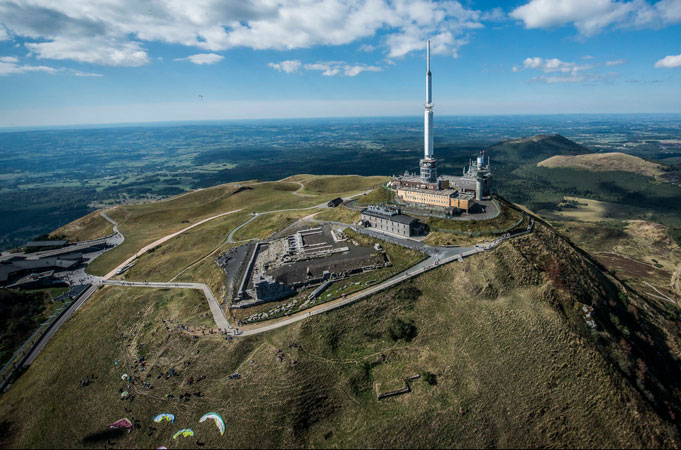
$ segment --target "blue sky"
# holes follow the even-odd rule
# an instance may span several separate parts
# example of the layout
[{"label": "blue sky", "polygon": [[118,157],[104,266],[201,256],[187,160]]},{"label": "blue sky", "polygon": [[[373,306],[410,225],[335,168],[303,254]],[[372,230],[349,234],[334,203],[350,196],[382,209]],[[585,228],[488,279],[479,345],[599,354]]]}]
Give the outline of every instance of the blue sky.
[{"label": "blue sky", "polygon": [[294,117],[420,115],[424,98],[425,40],[433,39],[432,71],[436,115],[681,112],[681,0],[523,0],[514,2],[401,0],[199,0],[188,2],[173,0],[17,0],[0,0],[0,127],[183,120],[207,120]]}]

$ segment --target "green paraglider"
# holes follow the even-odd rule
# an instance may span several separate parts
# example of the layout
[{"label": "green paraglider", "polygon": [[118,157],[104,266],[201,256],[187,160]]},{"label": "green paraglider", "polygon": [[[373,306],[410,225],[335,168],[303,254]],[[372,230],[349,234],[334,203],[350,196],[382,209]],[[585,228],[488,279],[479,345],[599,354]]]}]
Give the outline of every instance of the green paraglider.
[{"label": "green paraglider", "polygon": [[153,418],[153,422],[159,423],[165,420],[169,421],[174,424],[175,418],[174,414],[167,413],[162,413]]},{"label": "green paraglider", "polygon": [[182,429],[173,435],[173,439],[177,439],[180,436],[185,437],[189,437],[194,436],[194,434],[193,430],[189,429]]},{"label": "green paraglider", "polygon": [[209,419],[215,420],[214,421],[219,430],[221,436],[222,435],[223,435],[225,431],[225,425],[224,421],[220,415],[216,413],[212,412],[204,415],[200,418],[199,422],[201,423]]}]

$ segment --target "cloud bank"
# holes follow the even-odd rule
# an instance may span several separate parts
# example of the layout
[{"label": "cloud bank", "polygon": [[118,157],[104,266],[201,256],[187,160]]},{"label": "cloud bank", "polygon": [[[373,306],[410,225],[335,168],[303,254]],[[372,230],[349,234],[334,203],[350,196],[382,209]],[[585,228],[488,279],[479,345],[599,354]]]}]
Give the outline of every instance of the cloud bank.
[{"label": "cloud bank", "polygon": [[33,55],[39,58],[74,61],[111,66],[139,66],[149,63],[151,59],[145,46],[149,42],[176,44],[212,52],[223,51],[237,47],[284,50],[324,45],[344,45],[375,36],[380,30],[381,40],[380,44],[391,58],[401,57],[415,50],[422,50],[424,39],[431,38],[434,53],[456,56],[459,48],[468,42],[468,31],[483,28],[482,20],[499,20],[500,10],[483,12],[469,8],[454,0],[197,0],[189,2],[170,0],[150,0],[143,2],[136,0],[59,0],[0,0],[0,39],[20,39]]},{"label": "cloud bank", "polygon": [[652,4],[642,0],[621,1],[611,0],[533,0],[514,9],[510,14],[512,18],[522,21],[527,29],[560,27],[570,24],[577,28],[580,34],[587,37],[595,35],[609,27],[637,29],[646,28],[659,28],[670,25],[681,23],[681,0],[662,0]]}]

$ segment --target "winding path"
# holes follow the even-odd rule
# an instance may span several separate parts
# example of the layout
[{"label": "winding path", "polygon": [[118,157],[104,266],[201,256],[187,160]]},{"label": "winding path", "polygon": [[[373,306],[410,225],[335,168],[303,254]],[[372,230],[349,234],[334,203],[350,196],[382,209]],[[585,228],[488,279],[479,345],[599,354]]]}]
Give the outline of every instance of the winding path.
[{"label": "winding path", "polygon": [[118,271],[133,261],[137,258],[150,250],[175,237],[193,228],[215,219],[221,217],[241,211],[243,209],[239,209],[225,212],[209,217],[178,231],[165,236],[147,245],[113,269],[102,278],[104,280],[108,280],[114,276],[115,276]]}]

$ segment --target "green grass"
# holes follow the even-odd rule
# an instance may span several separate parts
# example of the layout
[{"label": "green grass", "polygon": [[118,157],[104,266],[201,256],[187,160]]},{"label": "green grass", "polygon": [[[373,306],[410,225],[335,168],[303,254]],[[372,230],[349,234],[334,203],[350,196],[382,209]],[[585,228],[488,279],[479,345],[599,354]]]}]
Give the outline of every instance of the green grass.
[{"label": "green grass", "polygon": [[393,198],[392,191],[385,189],[382,185],[372,191],[366,195],[359,197],[354,203],[358,206],[365,206],[384,203],[391,201]]},{"label": "green grass", "polygon": [[242,212],[224,216],[208,222],[179,235],[143,255],[138,259],[134,266],[123,274],[124,279],[135,281],[168,281],[189,266],[212,252],[225,242],[230,232],[249,217],[247,213]]},{"label": "green grass", "polygon": [[231,185],[224,185],[195,192],[166,201],[139,205],[120,207],[110,212],[110,216],[119,223],[119,230],[125,235],[125,240],[121,245],[97,258],[88,268],[89,273],[103,275],[134,254],[137,250],[159,238],[182,229],[200,220],[220,213],[241,209],[245,212],[259,212],[279,209],[307,207],[319,203],[319,199],[303,197],[292,195],[289,186],[295,186],[291,183],[272,182],[253,185],[246,189],[239,189]]},{"label": "green grass", "polygon": [[51,299],[53,299],[64,293],[68,292],[71,288],[64,286],[58,286],[54,287],[43,288],[27,290],[22,290],[22,292],[29,293],[40,293],[44,292],[48,294]]},{"label": "green grass", "polygon": [[225,273],[217,264],[215,259],[218,255],[228,250],[229,246],[225,246],[217,253],[207,258],[193,266],[179,276],[176,281],[193,282],[200,282],[209,286],[216,297],[218,301],[222,303],[226,294],[225,277]]},{"label": "green grass", "polygon": [[341,223],[352,224],[357,223],[361,219],[361,215],[359,211],[352,210],[344,207],[343,205],[327,210],[315,216],[317,220],[341,222]]},{"label": "green grass", "polygon": [[[172,444],[175,448],[195,447],[197,439],[208,447],[287,447],[354,448],[381,447],[678,447],[678,435],[671,424],[660,419],[635,387],[629,384],[550,301],[549,286],[532,262],[541,262],[540,252],[557,251],[548,237],[530,235],[513,244],[505,243],[495,251],[444,266],[359,303],[262,335],[229,344],[216,335],[195,339],[163,330],[161,318],[181,320],[206,310],[203,302],[189,291],[107,288],[99,292],[52,340],[38,360],[0,400],[1,446],[8,447],[69,447],[102,446],[107,440],[95,441],[112,421],[125,416],[139,420],[143,428],[111,438],[118,447],[147,447]],[[141,354],[147,357],[153,375],[174,366],[182,376],[165,382],[152,377],[153,390],[136,389],[134,402],[119,401],[120,374],[134,370],[129,361]],[[374,393],[404,386],[404,377],[431,372],[438,383],[411,381],[412,393],[378,402]],[[227,433],[220,438],[212,424],[197,424],[201,413],[216,411],[227,420]],[[158,424],[150,437],[146,432],[153,416],[163,411],[177,414],[175,425]],[[200,390],[203,396],[184,403],[164,400],[165,393],[178,393]],[[390,336],[391,323],[413,324],[408,336]],[[195,429],[194,439],[171,441],[171,434],[184,427]],[[91,372],[99,376],[90,387],[78,388],[78,381]],[[196,386],[185,386],[186,376],[207,376]],[[523,248],[530,261],[519,263],[516,247]],[[282,349],[286,356],[282,364],[275,359],[275,349]],[[242,374],[238,381],[225,378],[236,370]],[[571,259],[568,267],[580,271]],[[577,272],[592,281],[589,272]]]},{"label": "green grass", "polygon": [[62,236],[72,242],[90,240],[102,237],[107,236],[113,233],[113,225],[100,216],[100,210],[97,210],[79,219],[61,227],[50,233],[50,236]]},{"label": "green grass", "polygon": [[277,213],[263,214],[259,216],[247,225],[240,229],[234,236],[234,241],[239,241],[251,239],[264,239],[277,232],[282,230],[296,222],[300,218],[314,214],[317,210],[305,210],[301,211],[289,211]]},{"label": "green grass", "polygon": [[375,187],[388,180],[388,178],[380,176],[368,177],[354,175],[340,176],[329,175],[325,176],[316,176],[309,178],[305,181],[301,180],[306,187],[301,193],[315,193],[324,194],[343,193],[355,191],[359,191]]}]

